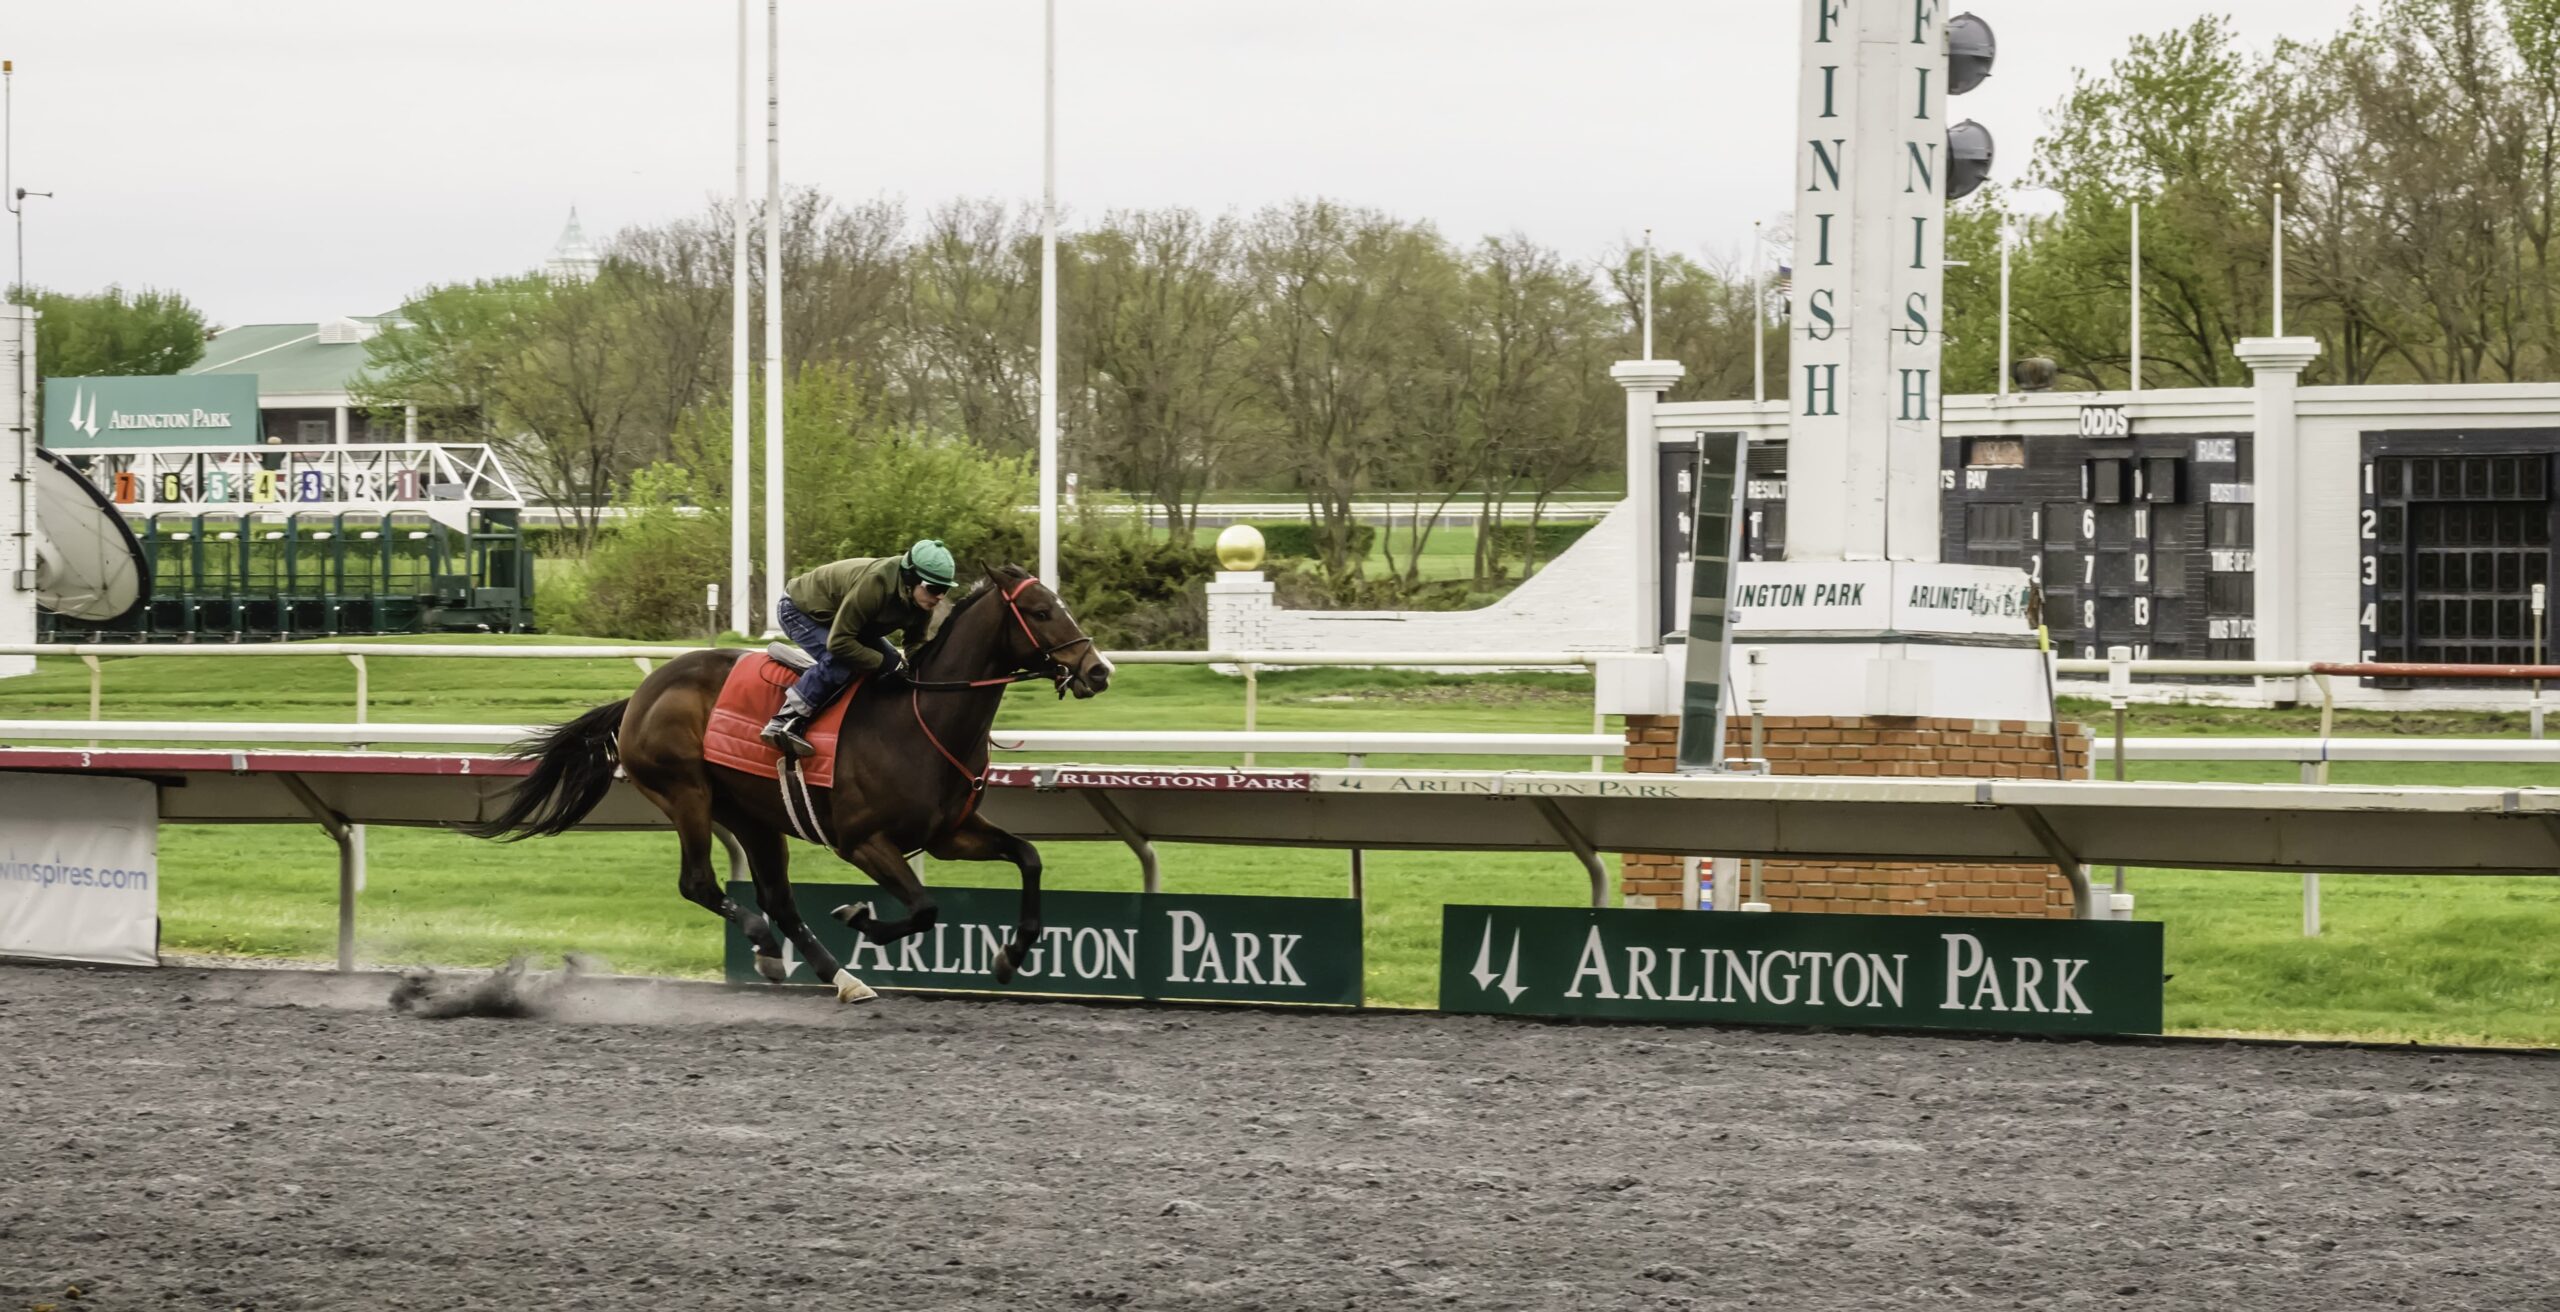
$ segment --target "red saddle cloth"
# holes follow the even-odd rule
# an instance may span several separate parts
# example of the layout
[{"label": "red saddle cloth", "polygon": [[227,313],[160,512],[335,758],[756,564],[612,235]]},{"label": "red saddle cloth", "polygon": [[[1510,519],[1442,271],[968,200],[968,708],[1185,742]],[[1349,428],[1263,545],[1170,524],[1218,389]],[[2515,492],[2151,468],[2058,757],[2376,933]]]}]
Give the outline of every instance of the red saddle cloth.
[{"label": "red saddle cloth", "polygon": [[[759,732],[780,709],[785,692],[797,681],[798,673],[757,651],[742,658],[733,666],[712,712],[704,740],[704,756],[711,763],[778,780],[782,755],[762,742]],[[860,680],[825,706],[804,734],[817,753],[799,764],[806,783],[813,788],[831,788],[836,744],[846,709],[861,685]]]}]

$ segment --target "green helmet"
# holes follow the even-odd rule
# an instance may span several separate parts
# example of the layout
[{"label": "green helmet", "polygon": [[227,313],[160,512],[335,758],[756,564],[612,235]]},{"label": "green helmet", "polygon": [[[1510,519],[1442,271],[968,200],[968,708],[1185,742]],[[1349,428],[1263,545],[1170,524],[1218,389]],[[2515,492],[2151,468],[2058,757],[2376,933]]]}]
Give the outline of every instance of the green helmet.
[{"label": "green helmet", "polygon": [[905,569],[923,581],[947,588],[956,584],[955,560],[946,545],[938,540],[926,539],[917,541],[907,550],[902,559]]}]

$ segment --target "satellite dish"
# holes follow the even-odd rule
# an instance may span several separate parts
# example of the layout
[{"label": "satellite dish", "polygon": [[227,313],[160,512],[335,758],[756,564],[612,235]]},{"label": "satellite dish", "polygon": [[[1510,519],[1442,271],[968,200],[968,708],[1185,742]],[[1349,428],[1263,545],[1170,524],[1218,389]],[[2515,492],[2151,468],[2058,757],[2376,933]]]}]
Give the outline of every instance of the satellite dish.
[{"label": "satellite dish", "polygon": [[36,597],[39,607],[66,618],[104,625],[125,618],[150,595],[149,563],[139,542],[111,501],[59,454],[43,447],[34,450],[41,459],[29,469],[34,481],[35,519],[42,531],[37,540]]}]

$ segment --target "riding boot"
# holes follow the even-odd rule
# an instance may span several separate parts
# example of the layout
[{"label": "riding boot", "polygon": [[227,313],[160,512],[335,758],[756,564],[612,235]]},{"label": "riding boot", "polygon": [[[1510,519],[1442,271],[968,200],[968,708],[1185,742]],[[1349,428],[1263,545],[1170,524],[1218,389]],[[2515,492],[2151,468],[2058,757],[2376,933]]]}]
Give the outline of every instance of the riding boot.
[{"label": "riding boot", "polygon": [[803,735],[816,711],[795,688],[786,693],[781,712],[771,719],[760,733],[761,740],[775,750],[797,759],[804,759],[814,755],[815,749]]}]

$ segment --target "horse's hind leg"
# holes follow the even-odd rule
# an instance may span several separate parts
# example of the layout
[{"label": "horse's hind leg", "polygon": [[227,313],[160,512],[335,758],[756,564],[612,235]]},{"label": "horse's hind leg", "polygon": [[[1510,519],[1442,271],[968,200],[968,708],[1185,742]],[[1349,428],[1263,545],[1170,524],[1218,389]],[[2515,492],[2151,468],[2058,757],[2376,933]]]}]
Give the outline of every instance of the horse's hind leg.
[{"label": "horse's hind leg", "polygon": [[1016,929],[1009,945],[997,958],[991,970],[997,984],[1009,982],[1037,944],[1043,929],[1040,911],[1042,860],[1034,845],[988,823],[984,819],[973,815],[968,822],[928,851],[939,860],[1008,860],[1020,871],[1021,887]]},{"label": "horse's hind leg", "polygon": [[754,879],[758,904],[771,920],[774,928],[796,945],[817,979],[831,983],[837,990],[839,1002],[864,1002],[878,995],[843,967],[800,916],[788,878],[788,842],[779,831],[750,825],[732,831],[745,854]]},{"label": "horse's hind leg", "polygon": [[669,817],[678,835],[680,846],[679,890],[685,898],[738,925],[754,949],[759,972],[779,981],[785,968],[780,943],[767,916],[736,905],[726,894],[710,860],[714,836],[708,787],[685,784],[661,790],[639,785],[643,795]]},{"label": "horse's hind leg", "polygon": [[929,931],[939,920],[939,906],[917,877],[901,851],[884,837],[876,833],[862,842],[837,849],[840,855],[898,898],[908,911],[906,918],[886,922],[871,913],[868,903],[857,903],[835,909],[837,915],[875,946]]}]

